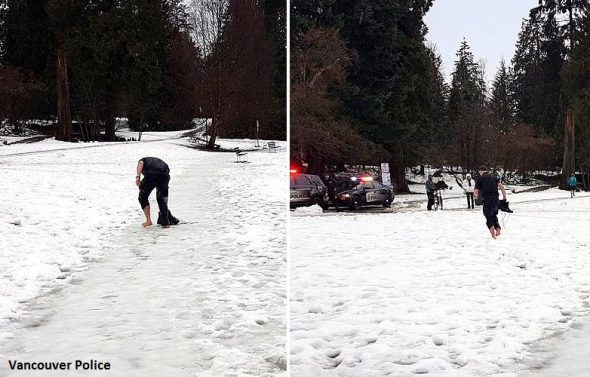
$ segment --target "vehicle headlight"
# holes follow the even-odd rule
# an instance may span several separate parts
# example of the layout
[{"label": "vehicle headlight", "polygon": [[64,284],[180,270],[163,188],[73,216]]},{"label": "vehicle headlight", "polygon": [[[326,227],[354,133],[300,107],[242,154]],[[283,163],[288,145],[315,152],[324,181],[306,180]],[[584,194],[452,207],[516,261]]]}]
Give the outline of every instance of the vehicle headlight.
[{"label": "vehicle headlight", "polygon": [[346,193],[345,194],[341,194],[340,197],[341,199],[345,199],[350,198],[350,194]]}]

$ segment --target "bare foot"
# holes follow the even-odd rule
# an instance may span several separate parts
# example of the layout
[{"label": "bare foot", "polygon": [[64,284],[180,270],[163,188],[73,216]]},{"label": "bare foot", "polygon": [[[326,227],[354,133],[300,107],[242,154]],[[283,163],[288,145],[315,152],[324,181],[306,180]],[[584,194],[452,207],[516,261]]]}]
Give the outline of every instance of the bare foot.
[{"label": "bare foot", "polygon": [[494,227],[490,227],[492,228],[489,228],[489,230],[492,236],[492,238],[496,239],[496,229]]},{"label": "bare foot", "polygon": [[496,228],[496,236],[500,236],[501,232],[501,228]]},{"label": "bare foot", "polygon": [[143,223],[142,224],[143,227],[148,227],[153,225],[151,221],[149,220]]}]

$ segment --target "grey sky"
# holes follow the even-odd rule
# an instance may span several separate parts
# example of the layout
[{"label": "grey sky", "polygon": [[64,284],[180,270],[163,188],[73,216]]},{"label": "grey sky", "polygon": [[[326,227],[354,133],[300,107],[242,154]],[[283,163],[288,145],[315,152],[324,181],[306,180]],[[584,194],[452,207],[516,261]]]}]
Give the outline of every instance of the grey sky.
[{"label": "grey sky", "polygon": [[439,54],[443,61],[443,73],[448,82],[453,69],[457,51],[463,38],[467,40],[476,61],[483,59],[486,63],[486,74],[488,82],[492,81],[503,56],[507,64],[510,65],[523,18],[528,18],[529,10],[538,5],[538,0],[435,0],[433,6],[424,19],[429,30],[427,39],[436,45]]}]

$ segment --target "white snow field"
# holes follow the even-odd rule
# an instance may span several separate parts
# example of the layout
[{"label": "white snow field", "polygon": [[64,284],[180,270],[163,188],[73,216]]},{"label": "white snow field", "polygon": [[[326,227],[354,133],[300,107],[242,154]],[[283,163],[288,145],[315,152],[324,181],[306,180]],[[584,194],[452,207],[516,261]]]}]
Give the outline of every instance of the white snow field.
[{"label": "white snow field", "polygon": [[[265,151],[249,152],[248,163],[238,164],[234,153],[215,153],[187,148],[188,142],[173,133],[147,135],[145,143],[66,144],[53,141],[0,147],[0,165],[3,181],[0,216],[0,376],[271,376],[286,376],[286,187],[287,161],[284,147],[276,153]],[[137,161],[144,156],[159,156],[171,166],[169,206],[173,214],[184,222],[167,230],[160,227],[142,228],[143,215],[137,199],[138,191],[134,181]],[[109,371],[10,371],[8,360],[24,362],[72,362],[91,359],[112,364]],[[254,141],[221,141],[221,145],[251,147]],[[154,191],[150,198],[153,219],[158,217]]]},{"label": "white snow field", "polygon": [[290,340],[290,370],[293,377],[316,376],[358,377],[424,375],[442,377],[492,376],[503,377],[530,376],[557,377],[556,371],[570,370],[568,377],[589,376],[590,321],[584,317],[590,313],[590,194],[581,192],[572,200],[567,192],[552,189],[534,193],[509,194],[510,205],[515,213],[498,215],[504,232],[496,241],[490,237],[480,206],[468,211],[465,199],[457,190],[445,193],[445,211],[426,211],[425,195],[396,196],[392,212],[381,209],[322,213],[318,206],[291,211],[289,228]]}]

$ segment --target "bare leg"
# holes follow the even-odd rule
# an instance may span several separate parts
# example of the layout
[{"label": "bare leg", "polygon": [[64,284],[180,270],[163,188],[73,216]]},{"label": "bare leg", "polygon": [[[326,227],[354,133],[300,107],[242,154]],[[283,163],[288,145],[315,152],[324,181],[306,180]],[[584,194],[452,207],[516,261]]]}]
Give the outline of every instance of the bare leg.
[{"label": "bare leg", "polygon": [[143,227],[147,227],[152,225],[150,210],[150,206],[146,206],[143,210],[146,217],[146,221],[142,224]]},{"label": "bare leg", "polygon": [[492,227],[489,228],[489,230],[492,236],[492,238],[496,239],[496,228],[492,226]]}]

